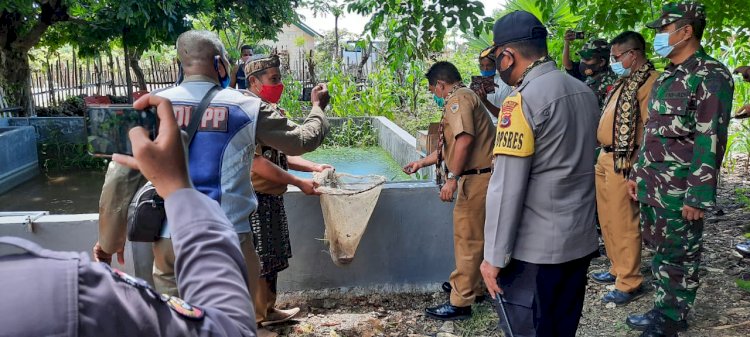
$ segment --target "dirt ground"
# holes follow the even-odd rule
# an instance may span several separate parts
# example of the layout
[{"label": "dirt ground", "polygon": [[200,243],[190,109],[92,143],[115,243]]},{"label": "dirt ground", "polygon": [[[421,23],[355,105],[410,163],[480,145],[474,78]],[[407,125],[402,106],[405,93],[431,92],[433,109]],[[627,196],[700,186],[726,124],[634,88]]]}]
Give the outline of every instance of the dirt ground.
[{"label": "dirt ground", "polygon": [[[435,336],[440,337],[463,336],[503,336],[496,328],[497,316],[488,301],[474,306],[474,318],[465,322],[446,323],[426,318],[423,313],[424,307],[439,304],[447,300],[447,294],[442,293],[436,283],[429,292],[388,294],[382,293],[363,294],[345,290],[321,293],[289,293],[281,295],[279,303],[281,307],[299,306],[303,311],[294,322],[270,328],[283,336],[344,336],[351,337],[398,336],[412,337]],[[707,216],[704,234],[704,249],[701,270],[701,284],[695,306],[688,319],[691,328],[679,336],[750,336],[750,293],[737,287],[734,281],[750,273],[750,259],[743,259],[732,247],[742,240],[744,232],[750,232],[750,212],[739,196],[738,189],[750,188],[750,180],[744,180],[748,175],[744,168],[738,168],[733,174],[724,174],[718,198],[720,209]],[[623,323],[628,314],[645,312],[651,308],[653,292],[628,305],[620,307],[606,306],[599,299],[609,290],[604,286],[591,283],[587,286],[586,300],[577,336],[639,336],[638,332],[632,331]],[[607,258],[598,258],[592,262],[591,271],[605,270],[608,266]],[[643,260],[644,275],[650,280],[650,256],[645,252]]]}]

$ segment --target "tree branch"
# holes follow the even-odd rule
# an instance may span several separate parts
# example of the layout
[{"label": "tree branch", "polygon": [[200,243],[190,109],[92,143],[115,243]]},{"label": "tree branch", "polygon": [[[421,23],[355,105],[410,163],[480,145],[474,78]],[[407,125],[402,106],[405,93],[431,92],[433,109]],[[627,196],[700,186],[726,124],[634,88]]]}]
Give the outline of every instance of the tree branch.
[{"label": "tree branch", "polygon": [[69,20],[69,16],[67,12],[68,8],[62,4],[60,0],[54,0],[41,4],[41,12],[39,16],[39,19],[31,30],[23,36],[20,36],[13,44],[14,49],[19,49],[25,52],[29,50],[39,42],[49,26],[55,23]]}]

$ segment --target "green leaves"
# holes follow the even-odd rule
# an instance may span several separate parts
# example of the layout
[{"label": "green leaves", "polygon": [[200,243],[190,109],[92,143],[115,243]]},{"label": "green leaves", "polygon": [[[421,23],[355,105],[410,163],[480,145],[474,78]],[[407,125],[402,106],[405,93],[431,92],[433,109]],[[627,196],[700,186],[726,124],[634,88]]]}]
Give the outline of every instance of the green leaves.
[{"label": "green leaves", "polygon": [[444,40],[447,30],[457,25],[464,32],[478,34],[485,30],[490,21],[484,18],[484,8],[481,2],[466,0],[411,0],[407,1],[387,0],[354,0],[349,3],[348,10],[363,15],[372,14],[372,18],[365,28],[368,33],[370,39],[384,38],[388,41],[386,51],[386,59],[394,71],[406,61],[418,59],[426,59],[433,53],[442,51],[444,47]]}]

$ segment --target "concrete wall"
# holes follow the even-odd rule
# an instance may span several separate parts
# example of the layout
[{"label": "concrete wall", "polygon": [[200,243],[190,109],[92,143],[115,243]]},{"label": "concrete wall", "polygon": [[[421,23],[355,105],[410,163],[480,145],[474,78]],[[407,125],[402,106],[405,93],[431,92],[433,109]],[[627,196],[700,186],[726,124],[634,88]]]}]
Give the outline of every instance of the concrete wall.
[{"label": "concrete wall", "polygon": [[28,126],[24,127],[0,127],[0,194],[4,193],[18,185],[39,174],[39,169],[37,147],[36,136],[34,128]]},{"label": "concrete wall", "polygon": [[[344,267],[338,267],[332,262],[326,246],[321,240],[324,235],[324,226],[319,198],[304,195],[294,188],[286,196],[286,204],[289,222],[293,256],[290,262],[290,268],[280,274],[279,289],[289,291],[346,287],[382,288],[387,285],[402,289],[404,285],[428,285],[446,280],[453,268],[452,227],[452,204],[440,202],[436,188],[432,183],[386,183],[352,263]],[[0,236],[8,235],[25,237],[49,249],[90,252],[97,237],[97,214],[83,214],[79,215],[58,215],[44,216],[35,221],[33,233],[27,231],[24,217],[0,217]],[[120,268],[150,281],[152,255],[149,244],[139,244],[126,246],[126,264]]]},{"label": "concrete wall", "polygon": [[36,132],[38,142],[44,142],[51,139],[61,142],[82,143],[86,143],[86,131],[83,117],[35,117],[23,118],[20,117],[16,118],[10,118],[6,119],[9,126],[33,126]]}]

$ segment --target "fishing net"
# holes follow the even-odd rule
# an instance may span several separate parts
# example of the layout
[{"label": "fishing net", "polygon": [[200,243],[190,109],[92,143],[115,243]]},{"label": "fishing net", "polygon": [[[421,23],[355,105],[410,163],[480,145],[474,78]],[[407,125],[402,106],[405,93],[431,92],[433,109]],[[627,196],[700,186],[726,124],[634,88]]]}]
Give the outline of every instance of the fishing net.
[{"label": "fishing net", "polygon": [[320,199],[325,225],[325,240],[328,244],[331,257],[334,263],[339,266],[351,263],[354,257],[356,250],[380,195],[386,177],[375,175],[356,176],[344,173],[337,173],[327,168],[322,172],[314,174],[314,179],[320,186],[317,191],[322,192]]}]

